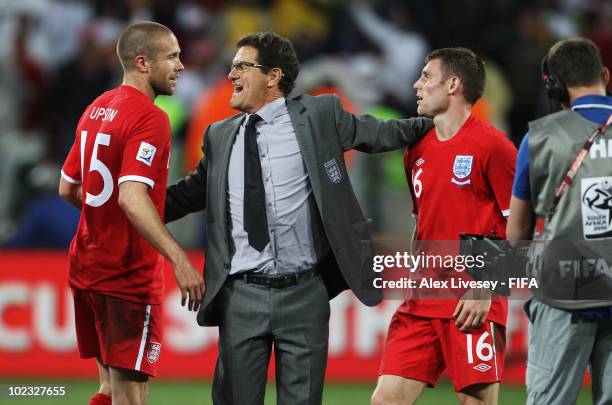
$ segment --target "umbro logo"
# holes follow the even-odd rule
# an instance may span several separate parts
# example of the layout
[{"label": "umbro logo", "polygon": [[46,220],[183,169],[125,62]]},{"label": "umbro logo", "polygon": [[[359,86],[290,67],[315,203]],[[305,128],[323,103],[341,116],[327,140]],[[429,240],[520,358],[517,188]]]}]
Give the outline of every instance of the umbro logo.
[{"label": "umbro logo", "polygon": [[492,367],[484,363],[481,363],[473,367],[476,370],[481,372],[485,372],[492,368]]},{"label": "umbro logo", "polygon": [[424,163],[425,163],[425,160],[421,158],[420,158],[416,161],[415,165],[418,167]]}]

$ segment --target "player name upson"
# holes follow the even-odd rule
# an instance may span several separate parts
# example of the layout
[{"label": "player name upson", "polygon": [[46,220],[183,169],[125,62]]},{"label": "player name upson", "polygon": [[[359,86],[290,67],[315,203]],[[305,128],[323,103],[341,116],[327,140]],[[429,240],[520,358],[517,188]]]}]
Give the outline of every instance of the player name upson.
[{"label": "player name upson", "polygon": [[110,108],[104,108],[95,106],[90,113],[89,118],[93,120],[97,120],[99,119],[104,122],[109,121],[107,122],[112,122],[118,112],[118,110]]}]

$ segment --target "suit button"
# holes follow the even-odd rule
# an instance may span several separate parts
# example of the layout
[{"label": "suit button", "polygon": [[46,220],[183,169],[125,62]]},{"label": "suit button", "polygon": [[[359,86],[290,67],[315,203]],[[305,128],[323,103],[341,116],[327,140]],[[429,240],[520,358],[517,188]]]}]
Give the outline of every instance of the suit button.
[{"label": "suit button", "polygon": [[230,268],[230,264],[228,263],[224,263],[224,267],[225,269],[229,269]]}]

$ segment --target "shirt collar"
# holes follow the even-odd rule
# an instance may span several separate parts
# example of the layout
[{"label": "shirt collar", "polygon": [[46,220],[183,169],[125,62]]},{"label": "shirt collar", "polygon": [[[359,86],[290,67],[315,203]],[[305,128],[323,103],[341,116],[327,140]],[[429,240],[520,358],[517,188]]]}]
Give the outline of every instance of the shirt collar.
[{"label": "shirt collar", "polygon": [[[270,123],[286,109],[285,100],[284,96],[277,99],[264,105],[261,109],[255,113],[260,116],[262,121],[269,124]],[[243,122],[243,125],[246,125],[251,114],[247,114]]]},{"label": "shirt collar", "polygon": [[122,84],[117,88],[122,91],[126,92],[143,97],[147,100],[152,104],[154,103],[151,99],[140,90],[135,87],[128,85]]},{"label": "shirt collar", "polygon": [[572,109],[595,108],[600,108],[609,109],[612,104],[612,97],[605,96],[599,95],[588,95],[577,98],[571,105]]}]

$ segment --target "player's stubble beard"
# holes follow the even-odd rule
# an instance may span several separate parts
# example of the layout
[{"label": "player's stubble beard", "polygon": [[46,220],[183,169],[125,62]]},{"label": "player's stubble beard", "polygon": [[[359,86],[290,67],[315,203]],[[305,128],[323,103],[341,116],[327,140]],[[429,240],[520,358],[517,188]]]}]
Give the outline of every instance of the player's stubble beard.
[{"label": "player's stubble beard", "polygon": [[423,109],[424,108],[417,108],[417,113],[420,117],[424,117],[432,119],[441,112]]},{"label": "player's stubble beard", "polygon": [[176,87],[170,81],[169,77],[164,77],[163,79],[157,78],[152,78],[149,80],[149,84],[153,90],[156,96],[163,95],[171,96],[175,93]]},{"label": "player's stubble beard", "polygon": [[436,105],[430,105],[428,109],[422,102],[417,108],[417,113],[419,116],[433,119],[438,116],[444,114],[449,108],[449,103],[445,102],[431,103],[432,104],[438,104]]}]

